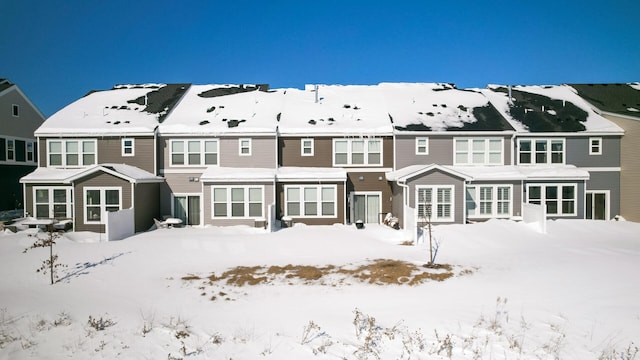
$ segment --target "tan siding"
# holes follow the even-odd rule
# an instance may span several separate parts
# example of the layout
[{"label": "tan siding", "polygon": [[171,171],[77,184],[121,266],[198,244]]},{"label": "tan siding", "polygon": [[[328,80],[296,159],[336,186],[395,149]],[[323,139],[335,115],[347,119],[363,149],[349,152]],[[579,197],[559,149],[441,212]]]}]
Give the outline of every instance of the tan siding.
[{"label": "tan siding", "polygon": [[[640,191],[638,187],[640,183],[640,153],[638,150],[638,143],[640,140],[640,120],[634,120],[608,115],[606,117],[624,129],[625,133],[621,141],[621,149],[620,162],[621,166],[620,183],[620,213],[625,219],[633,221],[640,222]],[[612,213],[611,216],[618,215]]]},{"label": "tan siding", "polygon": [[251,156],[239,156],[239,139],[251,137],[225,137],[220,139],[220,166],[229,167],[261,167],[272,168],[276,166],[277,155],[276,142],[275,137],[257,137],[251,138]]},{"label": "tan siding", "polygon": [[314,139],[314,156],[301,156],[301,137],[281,137],[279,140],[279,154],[280,160],[279,162],[281,166],[302,167],[332,167],[332,139],[327,137],[319,137]]},{"label": "tan siding", "polygon": [[107,137],[105,138],[99,138],[97,143],[98,147],[98,163],[122,163],[137,167],[154,174],[154,137],[126,137],[129,138],[134,138],[134,152],[135,156],[122,156],[122,137]]},{"label": "tan siding", "polygon": [[126,210],[132,206],[132,199],[131,184],[127,181],[105,173],[99,172],[90,175],[77,181],[74,187],[75,225],[75,231],[82,231],[105,232],[104,225],[88,224],[84,224],[84,187],[119,187],[121,191],[122,202],[121,207]]}]

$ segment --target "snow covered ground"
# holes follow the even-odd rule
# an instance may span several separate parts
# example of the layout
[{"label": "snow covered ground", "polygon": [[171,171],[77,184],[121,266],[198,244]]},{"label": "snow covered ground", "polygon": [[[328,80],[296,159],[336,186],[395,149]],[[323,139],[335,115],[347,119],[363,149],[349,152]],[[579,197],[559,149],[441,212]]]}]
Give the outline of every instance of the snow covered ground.
[{"label": "snow covered ground", "polygon": [[[428,245],[402,246],[408,234],[380,226],[369,225],[361,231],[351,226],[296,226],[273,233],[247,227],[160,229],[115,242],[102,242],[92,233],[71,233],[59,240],[54,250],[67,267],[60,270],[60,282],[52,286],[37,269],[48,254],[46,249],[25,250],[34,240],[27,231],[0,234],[0,359],[120,358],[125,359],[399,359],[626,359],[639,358],[640,334],[640,223],[567,220],[549,221],[544,235],[524,224],[496,219],[483,224],[439,226],[433,231],[440,245],[436,263],[453,265],[450,279],[413,285],[373,285],[337,271],[314,282],[284,275],[256,285],[232,286],[221,278],[224,272],[237,267],[270,266],[303,265],[322,267],[329,265],[349,270],[378,259],[402,260],[422,268],[428,258]],[[206,278],[215,273],[215,282]]]}]

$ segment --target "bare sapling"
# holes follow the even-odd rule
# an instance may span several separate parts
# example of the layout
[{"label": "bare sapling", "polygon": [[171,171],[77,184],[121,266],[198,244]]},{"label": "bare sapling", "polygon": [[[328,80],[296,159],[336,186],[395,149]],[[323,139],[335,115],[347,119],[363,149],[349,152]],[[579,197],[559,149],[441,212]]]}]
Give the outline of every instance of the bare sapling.
[{"label": "bare sapling", "polygon": [[58,280],[57,272],[59,268],[68,266],[60,263],[58,259],[58,255],[53,253],[53,247],[56,243],[56,240],[61,237],[60,233],[56,231],[52,225],[48,225],[45,237],[40,237],[39,233],[30,235],[28,235],[36,238],[36,241],[29,247],[24,250],[23,253],[36,248],[49,248],[49,257],[42,261],[42,265],[35,271],[45,275],[48,273],[50,276],[50,283],[51,285],[55,284]]}]

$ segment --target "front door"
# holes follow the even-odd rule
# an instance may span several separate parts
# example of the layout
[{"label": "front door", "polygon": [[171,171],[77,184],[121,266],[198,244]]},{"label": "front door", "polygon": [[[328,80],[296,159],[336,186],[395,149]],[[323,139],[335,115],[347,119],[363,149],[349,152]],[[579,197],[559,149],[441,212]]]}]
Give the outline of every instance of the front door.
[{"label": "front door", "polygon": [[173,216],[182,220],[184,225],[200,225],[200,195],[181,195],[183,196],[175,195],[173,203]]},{"label": "front door", "polygon": [[585,218],[588,219],[601,220],[605,220],[609,219],[609,202],[608,191],[586,191],[586,211]]},{"label": "front door", "polygon": [[351,222],[353,223],[361,219],[365,223],[380,223],[381,205],[381,196],[380,192],[375,192],[371,193],[352,193],[352,211]]}]

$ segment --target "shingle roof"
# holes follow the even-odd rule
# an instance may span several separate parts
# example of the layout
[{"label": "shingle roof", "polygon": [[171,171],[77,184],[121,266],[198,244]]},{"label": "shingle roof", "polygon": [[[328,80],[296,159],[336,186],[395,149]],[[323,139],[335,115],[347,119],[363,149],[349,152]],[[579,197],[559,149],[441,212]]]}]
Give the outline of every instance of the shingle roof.
[{"label": "shingle roof", "polygon": [[619,84],[570,84],[568,85],[577,90],[578,94],[600,110],[607,112],[637,117],[640,117],[640,83]]}]

